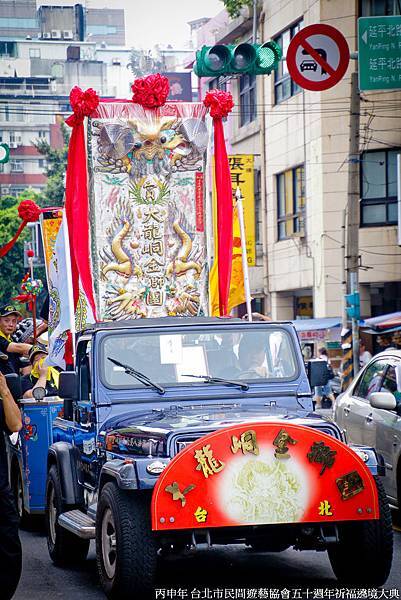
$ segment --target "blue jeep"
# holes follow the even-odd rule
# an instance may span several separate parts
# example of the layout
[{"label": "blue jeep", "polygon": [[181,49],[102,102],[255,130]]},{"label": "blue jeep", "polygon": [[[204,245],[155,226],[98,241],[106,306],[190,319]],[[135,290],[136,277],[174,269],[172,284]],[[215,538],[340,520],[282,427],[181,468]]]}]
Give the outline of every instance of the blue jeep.
[{"label": "blue jeep", "polygon": [[[90,539],[96,539],[97,564],[102,587],[109,598],[145,597],[152,589],[158,555],[206,543],[244,543],[258,550],[279,551],[287,548],[327,550],[336,576],[341,580],[383,585],[392,565],[392,532],[390,512],[378,477],[383,469],[372,448],[349,449],[338,426],[312,412],[311,386],[323,384],[322,361],[311,361],[306,372],[296,332],[291,323],[247,322],[234,319],[196,318],[163,318],[97,324],[78,338],[75,371],[61,373],[59,394],[63,401],[64,414],[55,417],[47,461],[46,518],[49,554],[58,565],[86,559]],[[245,498],[240,508],[245,516],[212,521],[213,501],[206,508],[208,491],[226,462],[212,457],[213,439],[228,432],[232,441],[229,459],[245,466],[259,503],[250,517],[250,499]],[[314,510],[315,487],[323,490],[313,518],[303,509],[303,516],[288,517],[290,505],[296,507],[305,495]],[[307,436],[314,436],[305,460],[308,476],[289,466]],[[271,453],[261,465],[263,451],[255,438],[274,429]],[[274,485],[268,460],[274,461],[275,476],[282,478]],[[185,479],[189,464],[190,485],[183,488],[179,477]],[[274,516],[270,509],[273,498],[279,501]],[[338,469],[330,485],[327,478]],[[238,511],[238,498],[232,505]]]}]

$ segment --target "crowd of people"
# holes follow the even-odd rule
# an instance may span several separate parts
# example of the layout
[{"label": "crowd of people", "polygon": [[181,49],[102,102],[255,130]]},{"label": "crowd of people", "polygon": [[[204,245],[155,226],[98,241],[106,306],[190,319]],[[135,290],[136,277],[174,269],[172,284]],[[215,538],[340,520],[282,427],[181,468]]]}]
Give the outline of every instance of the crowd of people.
[{"label": "crowd of people", "polygon": [[[42,387],[49,396],[57,392],[59,371],[53,367],[46,365],[45,360],[48,354],[46,346],[33,339],[33,330],[32,323],[21,322],[22,315],[11,303],[0,308],[0,565],[0,582],[1,598],[5,600],[12,598],[20,578],[22,561],[22,554],[18,531],[19,521],[14,499],[9,482],[6,449],[4,433],[9,434],[19,431],[22,427],[21,414],[17,402],[18,398],[13,398],[6,376],[15,375],[20,376],[22,397],[29,398],[33,396],[35,388]],[[43,333],[47,327],[47,319],[42,319],[38,334]],[[23,325],[18,332],[19,322]]]}]

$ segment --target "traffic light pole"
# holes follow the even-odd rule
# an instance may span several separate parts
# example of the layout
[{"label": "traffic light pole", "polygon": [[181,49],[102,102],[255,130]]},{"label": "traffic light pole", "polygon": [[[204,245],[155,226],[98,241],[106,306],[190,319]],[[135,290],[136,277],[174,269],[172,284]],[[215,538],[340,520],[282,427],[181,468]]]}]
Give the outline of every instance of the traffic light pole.
[{"label": "traffic light pole", "polygon": [[[349,153],[348,178],[348,193],[347,210],[348,216],[347,239],[347,264],[348,286],[349,293],[359,292],[359,248],[360,198],[359,163],[360,158],[359,147],[360,115],[360,99],[358,85],[358,73],[356,71],[351,74],[351,103]],[[354,377],[359,370],[359,320],[353,317],[352,325],[353,367]]]}]

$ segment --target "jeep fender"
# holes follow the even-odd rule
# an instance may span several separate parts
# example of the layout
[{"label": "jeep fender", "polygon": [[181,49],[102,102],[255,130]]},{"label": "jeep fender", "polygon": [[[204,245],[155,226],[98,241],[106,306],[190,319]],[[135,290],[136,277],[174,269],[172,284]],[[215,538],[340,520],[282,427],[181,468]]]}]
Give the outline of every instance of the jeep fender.
[{"label": "jeep fender", "polygon": [[103,466],[101,471],[99,485],[99,494],[104,484],[110,481],[114,481],[120,489],[127,490],[139,489],[137,475],[134,462],[133,461],[127,462],[124,460],[116,459],[107,461]]},{"label": "jeep fender", "polygon": [[47,471],[54,463],[57,467],[60,480],[63,503],[67,505],[84,505],[84,500],[83,487],[79,484],[78,471],[79,450],[68,442],[61,441],[52,444],[49,448],[47,462]]}]

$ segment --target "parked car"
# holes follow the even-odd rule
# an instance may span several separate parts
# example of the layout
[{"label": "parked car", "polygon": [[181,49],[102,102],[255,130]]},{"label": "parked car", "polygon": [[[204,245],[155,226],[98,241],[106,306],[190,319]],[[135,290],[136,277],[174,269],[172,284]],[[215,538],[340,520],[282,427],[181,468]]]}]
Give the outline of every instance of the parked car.
[{"label": "parked car", "polygon": [[373,357],[369,363],[362,369],[349,388],[337,398],[334,408],[334,420],[343,429],[348,443],[372,446],[383,457],[385,464],[385,474],[383,482],[390,504],[401,509],[401,351],[393,349],[383,352]]}]

